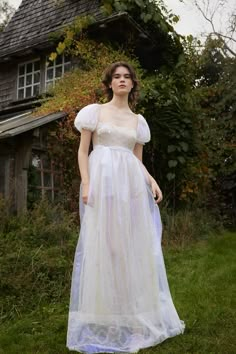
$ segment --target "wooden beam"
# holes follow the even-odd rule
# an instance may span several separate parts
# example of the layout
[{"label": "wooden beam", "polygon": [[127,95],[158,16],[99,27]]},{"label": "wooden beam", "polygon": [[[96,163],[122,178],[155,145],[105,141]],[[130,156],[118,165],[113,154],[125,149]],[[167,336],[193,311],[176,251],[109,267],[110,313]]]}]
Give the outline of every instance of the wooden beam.
[{"label": "wooden beam", "polygon": [[27,203],[28,181],[28,170],[31,157],[32,145],[32,132],[27,133],[19,135],[17,140],[16,151],[15,175],[15,185],[16,209],[18,215],[27,210]]}]

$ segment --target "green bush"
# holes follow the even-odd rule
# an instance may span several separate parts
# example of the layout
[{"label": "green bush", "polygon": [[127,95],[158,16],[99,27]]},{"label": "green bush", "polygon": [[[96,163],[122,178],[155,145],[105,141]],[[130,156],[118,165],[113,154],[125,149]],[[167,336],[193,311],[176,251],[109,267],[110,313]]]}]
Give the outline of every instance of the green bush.
[{"label": "green bush", "polygon": [[221,221],[216,219],[210,212],[203,208],[197,207],[188,208],[176,210],[174,208],[170,208],[166,205],[163,205],[160,209],[162,219],[163,227],[163,245],[172,245],[185,246],[190,243],[203,239],[213,232],[216,233],[221,233],[223,230],[223,226]]},{"label": "green bush", "polygon": [[16,315],[20,315],[22,311],[30,311],[36,308],[39,304],[59,301],[69,293],[70,279],[75,248],[78,236],[78,229],[72,214],[68,214],[59,206],[53,206],[44,200],[39,203],[34,209],[20,216],[10,216],[0,211],[1,218],[0,239],[0,315],[2,320]]}]

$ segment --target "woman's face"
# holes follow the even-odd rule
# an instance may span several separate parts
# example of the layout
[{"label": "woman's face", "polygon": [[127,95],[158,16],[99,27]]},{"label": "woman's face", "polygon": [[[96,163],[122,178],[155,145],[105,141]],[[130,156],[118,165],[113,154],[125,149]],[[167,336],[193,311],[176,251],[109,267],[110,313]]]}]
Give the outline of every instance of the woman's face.
[{"label": "woman's face", "polygon": [[132,88],[133,88],[133,84],[129,70],[126,67],[120,66],[116,68],[112,76],[112,80],[110,86],[110,87],[112,90],[114,95],[128,95]]}]

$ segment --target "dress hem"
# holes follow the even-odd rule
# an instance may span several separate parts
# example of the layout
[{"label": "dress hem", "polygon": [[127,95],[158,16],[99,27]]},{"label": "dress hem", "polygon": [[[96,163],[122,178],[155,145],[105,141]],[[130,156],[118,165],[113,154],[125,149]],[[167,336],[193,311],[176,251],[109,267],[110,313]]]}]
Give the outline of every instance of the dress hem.
[{"label": "dress hem", "polygon": [[78,347],[76,346],[68,346],[66,347],[70,350],[76,351],[83,354],[96,354],[101,353],[101,354],[105,353],[114,354],[136,354],[140,352],[138,351],[148,348],[152,348],[168,339],[184,333],[185,328],[185,324],[182,320],[182,328],[178,329],[171,330],[172,333],[165,336],[164,334],[159,340],[158,340],[152,344],[149,344],[145,346],[140,347],[138,350],[132,351],[121,351],[123,350],[115,351],[106,351],[106,349],[103,350],[102,348],[98,351],[94,351],[88,352],[84,351]]}]

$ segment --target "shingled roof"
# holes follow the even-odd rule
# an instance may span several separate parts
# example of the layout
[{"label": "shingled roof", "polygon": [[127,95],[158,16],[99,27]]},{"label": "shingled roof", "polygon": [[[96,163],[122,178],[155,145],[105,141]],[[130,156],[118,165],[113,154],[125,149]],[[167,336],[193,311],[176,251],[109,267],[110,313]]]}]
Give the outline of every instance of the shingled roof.
[{"label": "shingled roof", "polygon": [[48,34],[58,31],[62,27],[72,23],[77,16],[92,15],[95,20],[95,24],[90,26],[89,33],[91,38],[102,41],[108,39],[120,43],[126,42],[127,38],[127,33],[132,34],[135,42],[135,54],[145,68],[154,69],[166,62],[166,54],[168,51],[168,59],[172,57],[172,62],[178,61],[178,56],[182,50],[179,45],[169,34],[157,27],[148,26],[148,29],[128,12],[114,12],[109,16],[104,15],[101,10],[101,0],[22,0],[21,4],[13,16],[3,33],[0,33],[0,62],[7,62],[25,55],[37,54],[44,49],[52,48],[55,44]]},{"label": "shingled roof", "polygon": [[59,119],[67,117],[65,112],[57,112],[50,114],[36,117],[32,115],[31,116],[32,111],[29,111],[29,112],[21,114],[17,113],[11,118],[7,120],[0,122],[0,140],[6,138],[12,137],[14,136],[39,127],[45,124],[47,124]]},{"label": "shingled roof", "polygon": [[101,20],[104,16],[100,10],[100,0],[23,0],[21,4],[2,34],[0,38],[0,58],[6,57],[21,51],[24,49],[31,48],[35,45],[39,45],[42,43],[48,42],[48,37],[49,33],[56,31],[64,25],[71,23],[76,16],[90,14],[94,16],[97,21]]}]

